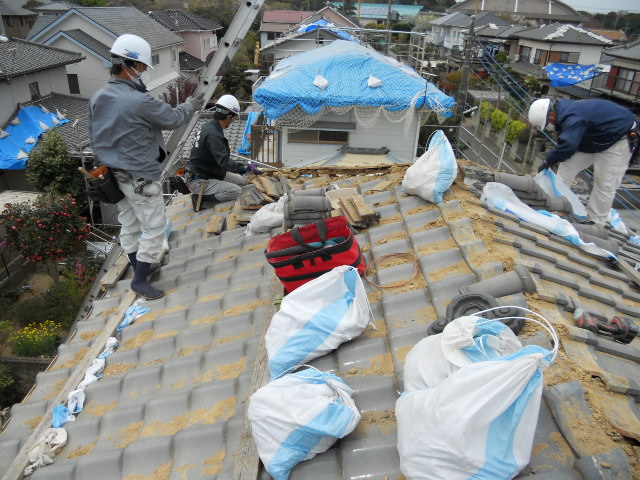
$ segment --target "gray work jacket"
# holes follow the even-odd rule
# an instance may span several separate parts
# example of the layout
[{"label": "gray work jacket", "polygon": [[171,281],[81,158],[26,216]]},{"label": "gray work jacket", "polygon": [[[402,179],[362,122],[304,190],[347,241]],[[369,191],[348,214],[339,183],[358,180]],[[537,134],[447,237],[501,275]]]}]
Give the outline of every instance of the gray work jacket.
[{"label": "gray work jacket", "polygon": [[121,79],[111,79],[107,85],[93,95],[89,103],[89,130],[94,152],[100,163],[106,166],[124,170],[136,177],[152,180],[159,180],[166,161],[166,148],[161,130],[171,130],[189,121],[195,112],[190,104],[182,104],[175,108],[166,103],[154,98],[149,94],[138,91],[132,81]]}]

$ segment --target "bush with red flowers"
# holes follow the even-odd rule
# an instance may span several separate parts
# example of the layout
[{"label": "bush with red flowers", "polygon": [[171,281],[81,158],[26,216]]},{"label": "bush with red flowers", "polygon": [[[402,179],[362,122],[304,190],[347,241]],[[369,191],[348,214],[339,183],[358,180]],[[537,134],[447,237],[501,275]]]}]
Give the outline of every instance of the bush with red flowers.
[{"label": "bush with red flowers", "polygon": [[22,257],[38,263],[64,259],[78,249],[80,242],[89,236],[90,228],[85,217],[80,216],[80,208],[72,195],[41,194],[34,203],[27,203],[5,204],[5,209],[2,213],[7,245],[12,247],[21,253]]}]

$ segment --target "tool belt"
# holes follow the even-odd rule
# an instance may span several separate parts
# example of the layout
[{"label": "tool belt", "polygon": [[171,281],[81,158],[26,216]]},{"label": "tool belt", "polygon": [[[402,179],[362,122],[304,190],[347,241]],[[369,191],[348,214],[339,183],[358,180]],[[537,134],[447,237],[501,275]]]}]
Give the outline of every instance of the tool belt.
[{"label": "tool belt", "polygon": [[120,189],[112,171],[108,169],[104,166],[100,166],[91,172],[91,179],[88,180],[89,184],[88,195],[91,200],[112,204],[117,203],[124,198],[124,194]]},{"label": "tool belt", "polygon": [[128,172],[124,170],[115,168],[110,168],[114,173],[116,180],[120,182],[127,183],[134,185],[134,193],[145,196],[150,197],[156,196],[154,193],[149,193],[145,191],[145,187],[153,183],[153,180],[146,179],[139,177],[135,177]]}]

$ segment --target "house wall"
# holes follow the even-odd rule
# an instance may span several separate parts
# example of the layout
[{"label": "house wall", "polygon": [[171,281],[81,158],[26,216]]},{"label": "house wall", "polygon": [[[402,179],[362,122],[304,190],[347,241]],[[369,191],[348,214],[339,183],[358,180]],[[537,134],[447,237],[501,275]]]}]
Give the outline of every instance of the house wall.
[{"label": "house wall", "polygon": [[188,53],[201,60],[206,61],[208,55],[216,51],[218,43],[217,42],[217,37],[215,32],[179,32],[179,34],[184,40],[181,51]]},{"label": "house wall", "polygon": [[263,51],[263,54],[274,54],[274,63],[288,56],[298,55],[298,54],[328,45],[337,39],[335,36],[322,32],[311,32],[307,35],[291,40],[286,41],[272,47],[267,50]]},{"label": "house wall", "polygon": [[602,46],[582,45],[576,44],[558,43],[544,42],[526,39],[519,39],[518,44],[522,46],[530,47],[532,48],[531,57],[527,59],[521,57],[521,60],[532,62],[535,57],[535,50],[539,49],[547,51],[574,52],[580,52],[578,63],[587,65],[599,63],[602,51]]},{"label": "house wall", "polygon": [[41,97],[47,95],[53,92],[63,94],[69,94],[69,91],[65,67],[61,66],[56,68],[29,74],[13,78],[7,83],[0,84],[0,105],[4,106],[0,110],[0,124],[6,123],[13,114],[18,103],[25,103],[31,100],[29,84],[37,81]]},{"label": "house wall", "polygon": [[3,15],[2,18],[3,29],[4,35],[23,39],[27,36],[37,17],[37,15]]},{"label": "house wall", "polygon": [[59,38],[51,45],[57,47],[72,51],[80,52],[85,58],[84,60],[67,66],[66,73],[77,75],[80,89],[79,97],[85,98],[89,98],[98,90],[105,86],[110,76],[109,71],[110,65],[97,56],[92,52],[81,47],[77,44],[65,38]]},{"label": "house wall", "polygon": [[[356,122],[356,130],[349,130],[348,147],[376,149],[384,147],[388,148],[393,155],[407,162],[413,162],[415,158],[415,147],[417,131],[416,125],[416,114],[412,117],[408,136],[404,136],[405,122],[393,123],[381,115],[375,125],[370,128],[364,128],[356,121],[354,111],[352,111],[343,115],[329,113],[322,117],[322,121],[337,122]],[[319,161],[337,154],[344,145],[330,144],[288,143],[288,137],[289,129],[282,129],[282,158],[284,167],[295,167],[313,160]]]},{"label": "house wall", "polygon": [[476,10],[488,11],[502,13],[514,12],[523,13],[530,13],[564,15],[575,16],[576,12],[571,7],[553,0],[467,0],[460,3],[455,4],[447,10],[450,12]]}]

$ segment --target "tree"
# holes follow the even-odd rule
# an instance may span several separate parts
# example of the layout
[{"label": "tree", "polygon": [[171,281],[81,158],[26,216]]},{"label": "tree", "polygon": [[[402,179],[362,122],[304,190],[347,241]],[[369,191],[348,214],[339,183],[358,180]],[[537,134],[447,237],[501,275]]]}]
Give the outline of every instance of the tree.
[{"label": "tree", "polygon": [[245,63],[241,63],[239,64],[232,64],[229,70],[222,78],[214,96],[217,97],[223,94],[230,94],[235,96],[240,101],[250,100],[252,92],[252,84],[244,72],[253,65]]},{"label": "tree", "polygon": [[90,228],[85,217],[80,216],[80,209],[75,199],[69,194],[63,196],[50,193],[40,195],[34,203],[25,202],[13,204],[7,203],[3,212],[2,224],[5,228],[6,241],[8,245],[20,252],[22,257],[36,263],[48,263],[50,274],[57,285],[59,280],[55,261],[64,259],[79,249],[80,242],[88,237]]},{"label": "tree", "polygon": [[193,80],[186,80],[182,78],[178,78],[170,84],[167,88],[161,95],[162,100],[174,107],[184,102],[186,98],[192,95],[198,85]]},{"label": "tree", "polygon": [[27,178],[35,187],[37,191],[45,193],[49,192],[63,195],[69,193],[76,199],[82,199],[86,197],[86,189],[84,180],[77,170],[80,165],[78,161],[71,158],[68,152],[68,148],[59,132],[54,129],[45,134],[40,148],[30,153],[26,173]]},{"label": "tree", "polygon": [[338,9],[339,12],[348,17],[353,17],[356,13],[356,6],[353,1],[354,0],[345,0],[342,4]]},{"label": "tree", "polygon": [[206,0],[198,0],[189,6],[188,11],[221,24],[223,27],[223,33],[228,28],[236,13],[237,7],[233,0],[219,0],[215,2],[211,2]]}]

